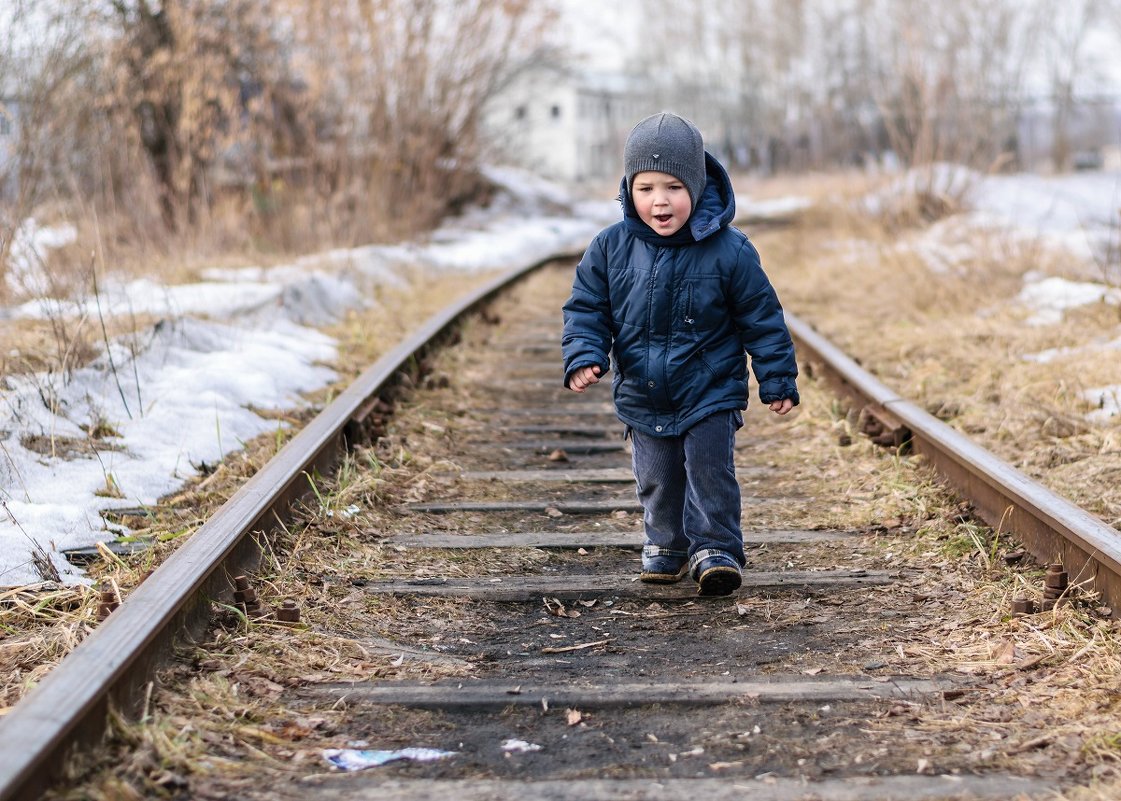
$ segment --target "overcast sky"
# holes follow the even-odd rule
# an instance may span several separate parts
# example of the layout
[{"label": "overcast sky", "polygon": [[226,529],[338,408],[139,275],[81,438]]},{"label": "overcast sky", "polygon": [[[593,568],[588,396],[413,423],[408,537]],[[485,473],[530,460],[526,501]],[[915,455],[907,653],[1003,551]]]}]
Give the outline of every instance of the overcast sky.
[{"label": "overcast sky", "polygon": [[615,0],[611,3],[593,2],[586,0],[553,0],[561,13],[558,42],[570,52],[577,63],[598,71],[610,71],[622,69],[627,61],[636,50],[640,33],[638,23],[642,6],[637,0]]}]

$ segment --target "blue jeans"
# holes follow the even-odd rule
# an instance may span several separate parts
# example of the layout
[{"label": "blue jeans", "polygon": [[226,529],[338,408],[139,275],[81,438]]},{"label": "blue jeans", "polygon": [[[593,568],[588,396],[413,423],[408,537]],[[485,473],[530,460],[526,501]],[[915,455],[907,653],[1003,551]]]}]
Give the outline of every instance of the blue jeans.
[{"label": "blue jeans", "polygon": [[644,510],[645,538],[643,559],[661,556],[688,561],[691,567],[715,550],[729,554],[743,567],[745,561],[740,523],[741,507],[740,489],[734,471],[734,440],[736,431],[742,426],[742,416],[738,409],[716,413],[703,419],[679,437],[655,438],[632,429],[633,468],[637,484],[637,494]]}]

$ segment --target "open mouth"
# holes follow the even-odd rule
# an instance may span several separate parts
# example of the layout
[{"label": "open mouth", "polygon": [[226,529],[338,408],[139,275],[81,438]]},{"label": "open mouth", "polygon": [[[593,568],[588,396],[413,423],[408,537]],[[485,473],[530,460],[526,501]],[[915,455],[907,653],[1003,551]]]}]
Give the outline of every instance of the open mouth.
[{"label": "open mouth", "polygon": [[669,222],[672,218],[672,214],[656,214],[658,215],[653,215],[654,219],[663,224]]}]

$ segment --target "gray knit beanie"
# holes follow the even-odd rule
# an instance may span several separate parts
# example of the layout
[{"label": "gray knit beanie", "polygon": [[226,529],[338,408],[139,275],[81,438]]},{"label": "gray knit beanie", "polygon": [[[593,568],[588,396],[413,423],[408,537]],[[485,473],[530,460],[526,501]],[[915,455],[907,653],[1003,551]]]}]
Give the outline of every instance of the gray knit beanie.
[{"label": "gray knit beanie", "polygon": [[669,112],[662,112],[645,118],[635,125],[628,137],[624,150],[624,166],[628,193],[633,193],[634,175],[644,171],[658,171],[672,175],[682,181],[691,196],[693,209],[695,209],[706,184],[705,156],[702,137],[696,126],[684,118]]}]

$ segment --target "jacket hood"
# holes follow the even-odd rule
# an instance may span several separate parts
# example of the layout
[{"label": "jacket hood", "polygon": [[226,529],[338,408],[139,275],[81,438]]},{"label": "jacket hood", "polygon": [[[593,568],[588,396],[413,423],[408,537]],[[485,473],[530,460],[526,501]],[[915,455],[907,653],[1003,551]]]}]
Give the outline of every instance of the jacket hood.
[{"label": "jacket hood", "polygon": [[725,169],[716,158],[705,151],[706,183],[700,199],[687,222],[680,230],[667,237],[658,234],[640,219],[627,188],[627,179],[623,178],[620,185],[620,199],[623,205],[625,223],[629,232],[646,242],[659,246],[678,246],[691,244],[705,239],[731,223],[735,216],[735,201],[730,179]]}]

